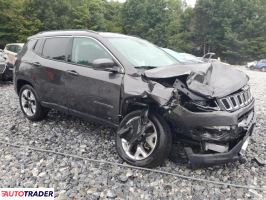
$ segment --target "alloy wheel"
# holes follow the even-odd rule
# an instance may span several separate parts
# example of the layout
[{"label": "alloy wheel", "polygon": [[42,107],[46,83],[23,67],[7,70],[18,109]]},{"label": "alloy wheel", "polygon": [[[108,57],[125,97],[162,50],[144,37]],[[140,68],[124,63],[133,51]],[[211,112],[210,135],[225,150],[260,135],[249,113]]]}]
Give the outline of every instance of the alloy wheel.
[{"label": "alloy wheel", "polygon": [[[157,133],[156,128],[153,122],[149,120],[146,124],[144,130],[143,129],[143,134],[140,140],[136,143],[132,145],[129,144],[129,141],[124,138],[121,139],[122,145],[122,147],[127,156],[135,160],[143,160],[150,156],[154,150],[156,146],[157,142]],[[136,117],[128,121],[127,126],[130,126],[130,124],[137,120],[139,120],[139,117]],[[138,130],[133,130],[133,132],[136,132]]]},{"label": "alloy wheel", "polygon": [[31,90],[27,89],[26,89],[22,92],[21,97],[21,103],[23,111],[25,112],[27,116],[31,117],[35,115],[37,106],[36,105],[36,98],[34,94]]}]

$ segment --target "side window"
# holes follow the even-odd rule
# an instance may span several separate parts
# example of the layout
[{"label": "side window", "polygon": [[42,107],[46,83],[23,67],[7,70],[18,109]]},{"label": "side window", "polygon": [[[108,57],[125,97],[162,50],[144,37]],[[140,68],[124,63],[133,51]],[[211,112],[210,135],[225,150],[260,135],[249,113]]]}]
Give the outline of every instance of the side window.
[{"label": "side window", "polygon": [[36,40],[34,39],[30,40],[29,40],[26,46],[27,46],[28,49],[32,50],[36,43]]},{"label": "side window", "polygon": [[6,45],[6,50],[10,51],[10,45]]},{"label": "side window", "polygon": [[15,52],[15,46],[14,45],[10,45],[8,50],[12,52]]},{"label": "side window", "polygon": [[33,49],[33,50],[36,54],[41,55],[42,48],[41,50],[42,42],[44,40],[40,39],[38,40],[37,41]]},{"label": "side window", "polygon": [[12,49],[11,51],[15,53],[19,53],[22,49],[23,48],[19,45],[14,45],[13,44]]},{"label": "side window", "polygon": [[96,41],[92,39],[88,38],[74,38],[73,45],[72,53],[71,62],[74,63],[82,65],[85,65],[89,67],[92,67],[92,64],[94,60],[104,58],[112,59],[112,56]]},{"label": "side window", "polygon": [[57,60],[64,61],[66,60],[66,54],[67,50],[70,40],[70,38],[69,38],[57,37],[59,38],[54,38],[46,39],[44,45],[42,54],[45,58]]},{"label": "side window", "polygon": [[22,47],[21,46],[17,46],[16,49],[16,53],[19,53],[22,49]]}]

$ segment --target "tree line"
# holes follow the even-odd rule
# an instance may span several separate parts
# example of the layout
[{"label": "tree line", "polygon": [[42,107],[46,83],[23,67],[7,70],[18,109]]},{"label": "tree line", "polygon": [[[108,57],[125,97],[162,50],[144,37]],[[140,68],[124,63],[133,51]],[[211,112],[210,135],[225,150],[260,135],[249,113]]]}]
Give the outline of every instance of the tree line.
[{"label": "tree line", "polygon": [[221,59],[231,63],[241,63],[251,60],[266,58],[266,4],[265,0],[198,0],[194,8],[189,8],[183,0],[128,0],[124,3],[104,0],[8,0],[0,0],[0,48],[8,43],[17,42],[25,42],[28,37],[41,31],[65,29],[88,29],[98,31],[103,31],[116,32],[139,36],[152,42],[162,47],[167,47],[177,51],[191,53],[200,56],[208,52],[215,52]]}]

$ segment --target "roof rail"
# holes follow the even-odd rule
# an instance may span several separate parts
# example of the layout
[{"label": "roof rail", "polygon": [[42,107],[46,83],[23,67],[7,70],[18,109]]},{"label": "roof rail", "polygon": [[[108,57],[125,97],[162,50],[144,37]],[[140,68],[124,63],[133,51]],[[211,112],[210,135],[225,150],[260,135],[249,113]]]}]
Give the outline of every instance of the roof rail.
[{"label": "roof rail", "polygon": [[92,30],[84,29],[67,29],[63,30],[56,30],[42,31],[37,33],[36,35],[43,34],[43,33],[56,32],[60,32],[75,31],[82,31],[94,33],[98,34],[98,32]]}]

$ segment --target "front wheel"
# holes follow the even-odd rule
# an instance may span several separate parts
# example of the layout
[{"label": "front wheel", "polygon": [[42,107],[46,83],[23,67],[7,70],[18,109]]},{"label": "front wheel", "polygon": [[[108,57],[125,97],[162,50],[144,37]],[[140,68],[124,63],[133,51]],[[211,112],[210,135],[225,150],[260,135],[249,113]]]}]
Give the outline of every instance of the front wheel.
[{"label": "front wheel", "polygon": [[162,164],[169,155],[171,149],[172,141],[172,136],[168,125],[163,118],[158,115],[154,113],[149,113],[145,120],[143,117],[144,110],[138,110],[130,113],[123,119],[119,127],[116,138],[116,146],[119,156],[129,164],[141,167],[155,167]]},{"label": "front wheel", "polygon": [[21,109],[26,117],[30,120],[33,121],[38,121],[43,119],[44,118],[45,118],[49,111],[48,109],[41,106],[39,99],[34,90],[32,86],[28,85],[24,85],[21,89],[19,95],[19,97]]}]

